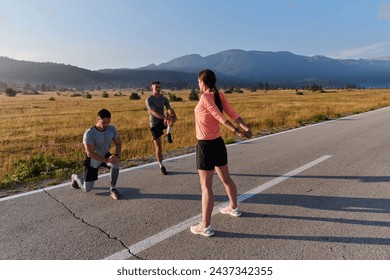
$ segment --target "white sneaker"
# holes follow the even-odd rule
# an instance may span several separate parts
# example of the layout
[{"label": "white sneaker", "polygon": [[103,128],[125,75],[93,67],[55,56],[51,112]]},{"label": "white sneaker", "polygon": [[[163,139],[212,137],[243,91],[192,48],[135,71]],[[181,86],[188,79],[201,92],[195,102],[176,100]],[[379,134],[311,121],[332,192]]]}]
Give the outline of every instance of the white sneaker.
[{"label": "white sneaker", "polygon": [[225,214],[226,216],[226,214],[230,215],[234,217],[238,217],[242,215],[242,213],[239,208],[240,207],[238,207],[234,209],[229,208],[231,207],[220,208],[220,213]]},{"label": "white sneaker", "polygon": [[120,193],[115,189],[117,188],[112,188],[109,193],[112,198],[116,200],[120,199],[121,197]]},{"label": "white sneaker", "polygon": [[72,188],[76,189],[80,189],[80,187],[77,181],[77,176],[76,174],[72,174],[71,177],[71,184]]},{"label": "white sneaker", "polygon": [[214,231],[210,225],[206,228],[205,228],[199,223],[198,225],[192,226],[190,227],[190,231],[194,234],[201,235],[206,237],[210,237],[214,235]]}]

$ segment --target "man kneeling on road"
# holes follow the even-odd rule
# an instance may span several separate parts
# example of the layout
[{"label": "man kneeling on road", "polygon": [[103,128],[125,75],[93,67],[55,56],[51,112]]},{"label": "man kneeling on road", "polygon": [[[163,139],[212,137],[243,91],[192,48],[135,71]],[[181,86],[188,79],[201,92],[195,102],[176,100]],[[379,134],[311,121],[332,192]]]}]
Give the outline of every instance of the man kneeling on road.
[{"label": "man kneeling on road", "polygon": [[[111,114],[107,109],[103,109],[98,112],[96,125],[86,130],[83,136],[83,142],[86,154],[86,157],[84,161],[84,178],[81,178],[74,174],[70,177],[72,181],[71,186],[75,189],[81,189],[85,192],[89,192],[94,188],[94,183],[98,178],[98,172],[100,167],[105,167],[110,169],[110,173],[111,185],[109,193],[110,196],[115,199],[120,199],[120,194],[115,188],[119,173],[119,165],[121,150],[121,143],[118,132],[115,126],[110,125],[111,118]],[[114,142],[116,148],[116,152],[113,156],[110,152],[111,142]]]}]

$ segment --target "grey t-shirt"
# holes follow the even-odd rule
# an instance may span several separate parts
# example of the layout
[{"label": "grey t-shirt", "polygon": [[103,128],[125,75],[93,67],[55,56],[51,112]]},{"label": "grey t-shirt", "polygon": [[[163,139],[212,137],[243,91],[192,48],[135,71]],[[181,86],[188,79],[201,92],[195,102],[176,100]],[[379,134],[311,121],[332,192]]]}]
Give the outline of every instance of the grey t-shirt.
[{"label": "grey t-shirt", "polygon": [[[116,137],[120,136],[115,126],[111,125],[107,125],[109,126],[103,131],[99,131],[95,126],[85,131],[83,138],[83,144],[93,144],[95,148],[94,152],[98,154],[103,157],[110,151],[111,144]],[[99,167],[103,163],[94,159],[91,159],[91,166],[95,168]]]},{"label": "grey t-shirt", "polygon": [[[157,98],[153,94],[146,99],[146,106],[148,110],[151,109],[162,115],[164,115],[164,106],[168,109],[170,109],[170,105],[168,99],[160,94]],[[156,125],[161,120],[159,119],[154,116],[148,111],[149,113],[150,127],[152,127]]]}]

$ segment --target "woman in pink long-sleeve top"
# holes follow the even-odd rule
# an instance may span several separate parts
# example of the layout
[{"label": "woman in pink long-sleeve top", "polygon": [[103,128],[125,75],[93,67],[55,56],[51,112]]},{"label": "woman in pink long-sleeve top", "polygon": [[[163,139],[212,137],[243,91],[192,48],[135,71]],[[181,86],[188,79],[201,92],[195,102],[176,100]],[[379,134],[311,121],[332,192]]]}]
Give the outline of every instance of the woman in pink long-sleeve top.
[{"label": "woman in pink long-sleeve top", "polygon": [[[252,132],[240,116],[232,107],[228,102],[224,94],[219,92],[216,87],[216,77],[213,71],[206,69],[200,72],[198,76],[199,87],[202,94],[198,103],[195,109],[196,135],[198,142],[196,149],[196,158],[202,193],[202,221],[197,225],[191,226],[190,230],[194,234],[198,234],[209,237],[215,234],[211,226],[211,217],[214,205],[214,199],[212,185],[213,175],[215,170],[225,187],[229,200],[229,206],[219,210],[223,214],[228,214],[235,217],[241,216],[240,210],[237,204],[237,188],[229,173],[226,147],[221,136],[220,124],[222,124],[238,136],[247,139],[252,136]],[[239,127],[235,127],[223,114],[224,111]]]}]

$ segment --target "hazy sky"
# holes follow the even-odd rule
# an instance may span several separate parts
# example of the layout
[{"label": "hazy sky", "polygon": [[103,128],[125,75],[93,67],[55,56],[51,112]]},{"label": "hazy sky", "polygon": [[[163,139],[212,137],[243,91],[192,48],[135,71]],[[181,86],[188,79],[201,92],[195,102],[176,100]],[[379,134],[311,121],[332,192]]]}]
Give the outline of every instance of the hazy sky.
[{"label": "hazy sky", "polygon": [[269,51],[289,51],[295,54],[308,56],[323,55],[334,58],[370,58],[390,55],[390,1],[364,0],[187,0],[0,0],[0,56],[23,60],[69,64],[93,70],[108,68],[136,68],[153,63],[159,64],[183,55],[196,54],[206,56],[230,49]]}]

